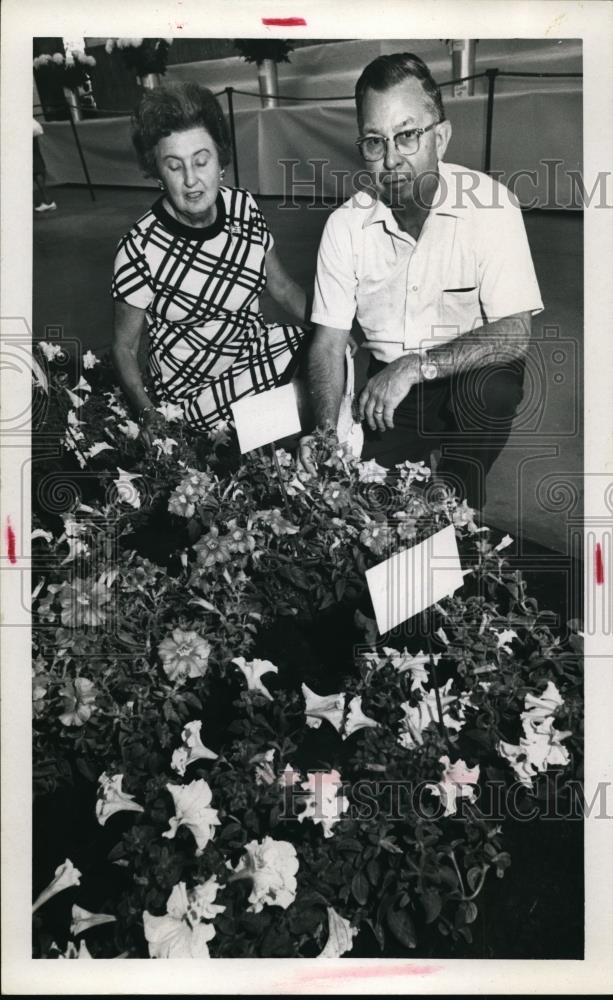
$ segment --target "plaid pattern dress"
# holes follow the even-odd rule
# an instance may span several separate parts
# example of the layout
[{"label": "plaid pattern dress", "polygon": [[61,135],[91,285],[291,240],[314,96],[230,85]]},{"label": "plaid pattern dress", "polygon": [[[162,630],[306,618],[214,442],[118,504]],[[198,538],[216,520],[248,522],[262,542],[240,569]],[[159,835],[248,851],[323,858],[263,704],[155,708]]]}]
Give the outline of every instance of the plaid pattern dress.
[{"label": "plaid pattern dress", "polygon": [[147,312],[149,338],[149,363],[156,399],[182,404],[186,421],[196,429],[207,431],[230,416],[229,404],[243,397],[280,385],[305,333],[299,326],[266,325],[259,311],[258,297],[266,285],[265,255],[275,244],[262,214],[249,191],[221,187],[217,199],[217,217],[213,224],[204,228],[187,227],[165,211],[162,197],[141,217],[119,243],[115,260],[112,296]]}]

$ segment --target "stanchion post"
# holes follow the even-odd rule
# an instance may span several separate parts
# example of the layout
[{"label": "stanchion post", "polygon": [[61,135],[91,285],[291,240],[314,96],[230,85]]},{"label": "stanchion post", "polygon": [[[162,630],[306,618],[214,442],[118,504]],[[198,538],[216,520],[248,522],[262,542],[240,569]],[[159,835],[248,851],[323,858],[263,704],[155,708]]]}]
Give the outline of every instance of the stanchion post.
[{"label": "stanchion post", "polygon": [[92,201],[96,200],[94,190],[89,173],[77,130],[70,107],[67,102],[66,104],[69,114],[69,119],[77,148],[85,176],[87,184]]},{"label": "stanchion post", "polygon": [[489,173],[491,169],[491,156],[494,106],[495,88],[496,79],[499,73],[498,68],[495,68],[484,71],[488,81],[485,147],[484,154],[484,165],[483,169],[484,173]]},{"label": "stanchion post", "polygon": [[230,127],[232,145],[233,167],[235,184],[238,188],[240,185],[239,179],[238,160],[236,140],[233,101],[233,87],[226,87],[225,90],[227,96]]}]

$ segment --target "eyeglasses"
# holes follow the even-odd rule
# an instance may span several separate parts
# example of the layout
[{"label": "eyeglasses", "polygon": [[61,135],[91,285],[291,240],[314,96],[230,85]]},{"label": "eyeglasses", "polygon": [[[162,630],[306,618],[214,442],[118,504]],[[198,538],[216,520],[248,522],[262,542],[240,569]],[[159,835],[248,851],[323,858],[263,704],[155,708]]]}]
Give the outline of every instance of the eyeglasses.
[{"label": "eyeglasses", "polygon": [[[434,122],[425,127],[406,130],[396,133],[392,138],[397,152],[404,156],[415,154],[419,148],[421,136],[428,132],[441,122]],[[365,161],[372,162],[382,159],[385,154],[388,141],[393,141],[381,136],[367,136],[359,138],[356,142]]]}]

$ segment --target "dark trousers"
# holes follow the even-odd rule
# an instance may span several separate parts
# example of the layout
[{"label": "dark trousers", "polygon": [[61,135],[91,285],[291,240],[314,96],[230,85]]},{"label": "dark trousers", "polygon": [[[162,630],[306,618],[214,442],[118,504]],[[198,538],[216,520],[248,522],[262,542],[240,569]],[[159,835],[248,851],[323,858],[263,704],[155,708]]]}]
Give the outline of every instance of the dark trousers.
[{"label": "dark trousers", "polygon": [[[440,450],[440,460],[436,472],[436,479],[453,487],[460,500],[465,498],[470,506],[481,509],[486,501],[485,479],[490,469],[506,443],[517,408],[522,399],[525,364],[523,358],[512,362],[475,369],[414,386],[395,411],[393,429],[372,432],[364,423],[365,443],[362,460],[374,459],[388,469],[405,461],[424,461],[429,467],[432,451]],[[368,372],[369,378],[386,366],[372,357]]]}]

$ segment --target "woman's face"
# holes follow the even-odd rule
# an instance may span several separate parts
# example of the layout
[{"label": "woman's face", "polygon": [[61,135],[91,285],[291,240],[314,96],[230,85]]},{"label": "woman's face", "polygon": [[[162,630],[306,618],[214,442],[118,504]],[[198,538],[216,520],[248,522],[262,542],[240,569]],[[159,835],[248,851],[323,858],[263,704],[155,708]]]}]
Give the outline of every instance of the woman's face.
[{"label": "woman's face", "polygon": [[200,126],[185,131],[175,132],[159,141],[155,153],[159,174],[166,188],[167,196],[179,218],[191,226],[207,226],[215,220],[215,204],[220,184],[220,164],[216,144],[206,129]]}]

